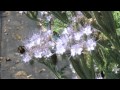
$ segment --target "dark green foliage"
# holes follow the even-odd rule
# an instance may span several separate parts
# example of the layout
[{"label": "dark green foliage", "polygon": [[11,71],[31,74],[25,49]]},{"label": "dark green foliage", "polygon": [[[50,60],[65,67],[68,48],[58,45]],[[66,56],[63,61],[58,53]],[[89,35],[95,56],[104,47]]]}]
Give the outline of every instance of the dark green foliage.
[{"label": "dark green foliage", "polygon": [[66,24],[70,22],[69,21],[66,13],[65,12],[57,11],[51,11],[51,12],[53,15],[64,23]]}]

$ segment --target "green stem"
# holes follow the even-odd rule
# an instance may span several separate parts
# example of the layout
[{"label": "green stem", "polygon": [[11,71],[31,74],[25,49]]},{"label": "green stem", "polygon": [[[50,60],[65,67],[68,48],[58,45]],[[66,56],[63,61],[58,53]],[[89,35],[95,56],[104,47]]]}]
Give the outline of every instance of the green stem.
[{"label": "green stem", "polygon": [[45,62],[44,60],[43,64],[51,70],[53,74],[58,78],[56,79],[62,79],[61,75],[57,72],[51,64],[48,63],[50,62]]}]

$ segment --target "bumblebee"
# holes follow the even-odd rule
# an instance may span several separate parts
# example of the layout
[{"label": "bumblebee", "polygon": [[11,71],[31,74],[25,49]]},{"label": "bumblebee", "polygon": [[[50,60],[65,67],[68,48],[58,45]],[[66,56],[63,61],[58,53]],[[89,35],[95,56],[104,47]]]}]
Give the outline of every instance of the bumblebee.
[{"label": "bumblebee", "polygon": [[23,54],[25,53],[25,47],[23,46],[19,46],[17,49],[18,53]]}]

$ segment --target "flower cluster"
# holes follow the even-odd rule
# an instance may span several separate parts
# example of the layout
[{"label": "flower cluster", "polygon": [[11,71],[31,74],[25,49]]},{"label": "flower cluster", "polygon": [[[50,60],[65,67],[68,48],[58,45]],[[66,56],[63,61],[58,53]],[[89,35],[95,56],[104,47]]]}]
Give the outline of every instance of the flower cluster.
[{"label": "flower cluster", "polygon": [[24,45],[26,49],[26,53],[23,58],[24,61],[27,62],[34,56],[35,58],[50,57],[52,55],[51,50],[55,48],[54,47],[55,43],[51,40],[51,36],[52,34],[51,30],[49,30],[45,32],[41,31],[39,33],[35,34],[33,34],[33,35],[30,39],[23,41]]},{"label": "flower cluster", "polygon": [[54,39],[53,37],[53,33],[52,30],[42,31],[38,32],[40,33],[34,34],[33,35],[33,36],[27,40],[23,41],[24,45],[26,48],[26,53],[23,58],[23,61],[28,62],[32,57],[39,58],[43,58],[41,57],[48,58],[54,54],[58,54],[61,55],[67,52],[70,52],[72,57],[74,57],[76,55],[81,55],[82,52],[86,51],[90,51],[94,50],[94,49],[96,45],[96,43],[93,38],[90,37],[93,31],[92,27],[89,25],[85,25],[87,26],[83,27],[78,31],[74,30],[73,26],[65,28],[61,34],[56,38],[58,39]]}]

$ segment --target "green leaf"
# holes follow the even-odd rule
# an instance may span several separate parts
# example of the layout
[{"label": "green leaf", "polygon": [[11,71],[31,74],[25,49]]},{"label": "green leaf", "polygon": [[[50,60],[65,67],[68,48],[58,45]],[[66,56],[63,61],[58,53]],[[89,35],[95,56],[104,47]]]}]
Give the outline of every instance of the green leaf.
[{"label": "green leaf", "polygon": [[120,28],[117,28],[116,31],[118,36],[120,36]]},{"label": "green leaf", "polygon": [[81,79],[87,79],[87,78],[82,69],[82,67],[79,61],[80,60],[76,60],[72,58],[71,57],[71,61],[70,59],[72,65],[76,72],[79,76]]},{"label": "green leaf", "polygon": [[55,54],[54,53],[51,57],[51,61],[55,66],[57,64],[58,60],[57,59],[57,55]]},{"label": "green leaf", "polygon": [[[88,66],[87,61],[88,59],[89,61],[88,57],[86,58],[85,59],[85,55],[81,55],[80,57],[81,59],[80,60],[84,74],[86,75],[87,79],[94,79],[92,75],[93,75],[93,71],[92,73],[91,69],[93,70],[92,66],[90,69]],[[93,64],[92,62],[88,64]],[[91,66],[92,65],[90,65],[90,66]]]},{"label": "green leaf", "polygon": [[86,16],[88,19],[93,17],[91,15],[90,12],[90,11],[81,11],[85,17]]},{"label": "green leaf", "polygon": [[65,12],[63,13],[60,11],[51,11],[51,12],[53,15],[64,23],[66,24],[70,22],[69,21],[66,13]]},{"label": "green leaf", "polygon": [[39,21],[38,17],[37,19],[38,13],[38,11],[27,11],[27,13],[25,13],[26,16],[32,20],[37,21]]}]

